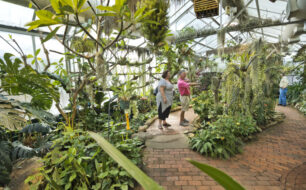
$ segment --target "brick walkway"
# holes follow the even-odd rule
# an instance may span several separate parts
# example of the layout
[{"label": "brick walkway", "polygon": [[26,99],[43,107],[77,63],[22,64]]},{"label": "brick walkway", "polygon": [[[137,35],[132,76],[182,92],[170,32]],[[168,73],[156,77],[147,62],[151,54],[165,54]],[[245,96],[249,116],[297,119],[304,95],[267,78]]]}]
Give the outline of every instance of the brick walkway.
[{"label": "brick walkway", "polygon": [[[215,190],[223,188],[205,174],[201,173],[198,169],[189,164],[185,159],[190,158],[216,167],[224,171],[242,184],[247,190],[276,190],[280,189],[293,190],[306,190],[306,118],[294,109],[287,107],[278,107],[277,110],[286,114],[286,118],[284,122],[276,126],[270,128],[259,134],[257,139],[252,142],[245,145],[243,153],[234,157],[229,160],[217,160],[205,157],[189,149],[160,149],[146,148],[144,152],[144,163],[145,161],[144,171],[150,176],[167,189],[180,190],[195,190],[206,189]],[[170,134],[181,133],[184,130],[175,130],[180,128],[174,125]],[[188,113],[187,118],[192,119],[194,115],[192,111]],[[155,125],[148,131],[156,132]],[[174,117],[178,117],[178,113],[174,113]],[[170,133],[164,130],[164,135]],[[174,121],[173,118],[168,122]]]}]

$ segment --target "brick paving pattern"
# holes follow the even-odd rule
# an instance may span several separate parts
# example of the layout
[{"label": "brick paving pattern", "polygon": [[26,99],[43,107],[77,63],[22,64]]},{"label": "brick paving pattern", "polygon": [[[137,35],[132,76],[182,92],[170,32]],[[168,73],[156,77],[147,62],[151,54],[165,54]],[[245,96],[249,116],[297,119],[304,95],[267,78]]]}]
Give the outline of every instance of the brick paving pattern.
[{"label": "brick paving pattern", "polygon": [[[145,161],[144,171],[160,184],[168,190],[216,190],[224,189],[212,179],[187,162],[185,158],[190,158],[213,166],[222,170],[231,176],[243,185],[247,190],[278,190],[282,189],[289,190],[306,190],[306,118],[296,110],[288,107],[278,107],[277,110],[285,113],[286,117],[284,122],[276,126],[270,128],[258,135],[257,139],[245,145],[244,152],[228,160],[221,160],[205,157],[189,149],[160,149],[146,148],[144,151],[144,163]],[[173,126],[170,135],[184,131],[177,126]],[[188,111],[187,119],[193,119],[194,115],[192,111]],[[149,131],[157,133],[154,124]],[[167,131],[159,132],[169,134]],[[178,113],[173,113],[176,118]],[[174,121],[173,116],[170,122]]]}]

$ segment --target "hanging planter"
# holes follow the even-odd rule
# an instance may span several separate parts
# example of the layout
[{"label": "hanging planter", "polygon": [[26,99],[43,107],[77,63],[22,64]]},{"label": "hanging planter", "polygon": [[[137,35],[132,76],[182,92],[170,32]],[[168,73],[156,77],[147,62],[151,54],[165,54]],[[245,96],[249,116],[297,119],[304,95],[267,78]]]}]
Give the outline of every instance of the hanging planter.
[{"label": "hanging planter", "polygon": [[120,108],[124,110],[129,109],[130,103],[130,101],[128,100],[120,100],[119,102]]},{"label": "hanging planter", "polygon": [[198,19],[210,17],[217,16],[219,13],[219,4],[218,0],[194,0],[194,10]]},{"label": "hanging planter", "polygon": [[143,7],[147,7],[145,11],[144,12],[148,11],[152,9],[156,9],[155,10],[147,19],[153,21],[153,23],[142,23],[141,30],[145,38],[150,42],[151,48],[157,48],[163,46],[165,43],[165,39],[169,32],[169,18],[168,14],[169,4],[167,1],[163,0],[145,0],[138,4],[139,8]]}]

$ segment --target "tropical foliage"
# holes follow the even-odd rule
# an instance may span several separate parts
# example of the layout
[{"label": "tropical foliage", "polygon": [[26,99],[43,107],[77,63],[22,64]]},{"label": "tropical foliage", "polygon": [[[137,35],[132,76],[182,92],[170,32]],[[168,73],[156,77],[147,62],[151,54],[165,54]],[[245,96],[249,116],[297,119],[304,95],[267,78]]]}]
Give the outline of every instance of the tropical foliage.
[{"label": "tropical foliage", "polygon": [[207,125],[196,133],[194,137],[190,139],[191,148],[205,155],[215,157],[224,158],[228,158],[238,153],[242,152],[242,142],[248,140],[250,136],[262,130],[257,126],[255,121],[251,115],[244,115],[240,114],[233,117],[232,116],[224,115],[220,116],[218,120],[212,123],[207,124]]},{"label": "tropical foliage", "polygon": [[298,65],[292,69],[291,70],[294,76],[298,76],[297,77],[298,82],[296,82],[288,87],[288,93],[287,97],[288,103],[294,106],[300,111],[305,114],[306,114],[306,85],[305,80],[306,82],[305,71],[305,60],[302,59],[303,54],[299,57],[297,57]]},{"label": "tropical foliage", "polygon": [[200,117],[199,122],[203,125],[190,140],[191,147],[202,154],[214,157],[228,158],[242,151],[242,142],[250,139],[255,134],[262,130],[257,126],[266,124],[273,119],[276,102],[275,100],[280,76],[282,70],[280,58],[277,54],[273,55],[268,51],[270,47],[259,41],[253,44],[247,51],[227,57],[227,67],[220,77],[217,76],[211,77],[211,82],[206,91],[201,92],[193,101],[195,111]]},{"label": "tropical foliage", "polygon": [[[222,71],[217,69],[217,62],[215,58],[208,58],[196,55],[193,49],[194,41],[190,40],[173,44],[167,42],[170,36],[168,11],[170,1],[160,0],[134,0],[97,1],[95,5],[88,0],[50,0],[50,7],[41,7],[32,0],[35,9],[36,19],[27,24],[28,30],[50,30],[47,36],[40,35],[41,48],[32,55],[26,55],[11,35],[7,41],[1,36],[20,56],[5,53],[0,61],[0,74],[1,86],[0,109],[0,186],[7,185],[13,164],[16,160],[37,156],[42,157],[43,166],[37,175],[29,177],[26,181],[34,189],[131,189],[135,187],[136,181],[146,189],[162,189],[159,185],[143,173],[139,168],[142,164],[141,152],[144,145],[142,141],[132,138],[140,126],[146,125],[147,120],[157,115],[155,97],[152,92],[153,86],[165,69],[171,72],[171,82],[176,83],[178,72],[183,69],[188,71],[188,80],[201,82],[201,88],[192,89],[194,110],[199,116],[200,126],[190,140],[191,148],[205,155],[218,158],[228,158],[242,151],[243,143],[251,139],[253,135],[261,131],[259,126],[267,124],[273,118],[278,84],[282,71],[280,54],[272,53],[272,47],[261,41],[255,42],[245,51],[221,57],[227,67]],[[239,184],[221,171],[201,163],[191,161],[189,162],[212,177],[225,188],[244,189]],[[288,100],[302,111],[305,110],[305,83],[298,83],[289,87]],[[57,40],[66,52],[47,49],[46,42],[52,39]],[[130,45],[130,40],[142,36],[148,41],[147,47]],[[12,96],[26,95],[31,99],[27,102],[6,98]],[[185,28],[178,36],[183,37],[195,32],[195,28]],[[58,61],[52,62],[50,52],[63,56]],[[173,106],[179,105],[179,93],[175,92]],[[55,116],[48,112],[54,105],[60,115]],[[68,97],[68,105],[63,105],[61,93]],[[45,55],[41,58],[40,51]]]},{"label": "tropical foliage", "polygon": [[[46,155],[43,159],[44,166],[41,168],[40,173],[27,179],[30,184],[32,179],[37,179],[39,175],[43,177],[39,177],[40,181],[32,184],[33,189],[79,189],[77,188],[86,189],[127,189],[130,187],[134,187],[134,181],[130,174],[126,172],[123,168],[118,167],[117,163],[108,156],[108,153],[104,152],[94,140],[85,132],[78,130],[71,132],[63,132],[61,136],[54,141],[53,150]],[[115,147],[128,157],[134,164],[139,165],[141,162],[140,146],[142,143],[136,140],[128,139],[123,140],[115,143]]]},{"label": "tropical foliage", "polygon": [[47,75],[41,74],[36,71],[30,66],[26,65],[18,58],[12,59],[13,55],[8,53],[4,54],[4,60],[0,59],[0,63],[1,73],[0,78],[2,83],[2,87],[8,94],[13,95],[29,95],[32,97],[31,101],[31,105],[38,108],[45,109],[50,109],[53,101],[59,102],[59,94],[57,90],[54,85],[52,85],[51,81]]}]

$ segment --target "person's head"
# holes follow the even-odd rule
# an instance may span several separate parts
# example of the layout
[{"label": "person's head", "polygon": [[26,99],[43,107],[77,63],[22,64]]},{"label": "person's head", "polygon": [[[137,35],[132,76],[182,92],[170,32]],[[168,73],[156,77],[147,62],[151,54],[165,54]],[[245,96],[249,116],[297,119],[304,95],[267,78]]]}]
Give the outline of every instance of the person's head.
[{"label": "person's head", "polygon": [[184,79],[185,79],[187,74],[185,70],[181,70],[181,72],[180,70],[178,74],[179,78]]},{"label": "person's head", "polygon": [[170,79],[170,71],[168,70],[164,71],[162,74],[162,78],[166,79]]}]

